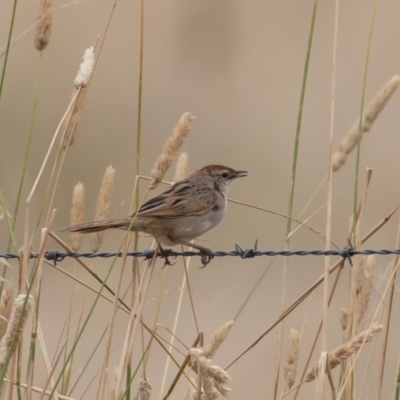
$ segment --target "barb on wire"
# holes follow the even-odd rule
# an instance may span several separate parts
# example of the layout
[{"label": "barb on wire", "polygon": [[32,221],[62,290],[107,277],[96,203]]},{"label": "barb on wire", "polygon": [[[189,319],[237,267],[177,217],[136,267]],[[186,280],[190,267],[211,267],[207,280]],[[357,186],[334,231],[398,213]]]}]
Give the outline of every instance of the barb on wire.
[{"label": "barb on wire", "polygon": [[[343,264],[347,259],[352,266],[351,260],[354,255],[369,255],[373,254],[380,255],[400,254],[400,249],[382,249],[376,250],[372,249],[356,250],[350,242],[349,247],[343,247],[342,249],[324,250],[269,250],[261,251],[257,249],[257,240],[253,248],[244,249],[236,243],[234,251],[219,251],[213,252],[211,250],[208,254],[214,257],[224,257],[228,256],[233,257],[237,256],[243,259],[253,258],[263,256],[307,256],[311,255],[316,256],[340,256],[343,260]],[[107,252],[96,253],[90,252],[83,253],[69,252],[60,252],[56,250],[45,251],[44,258],[55,263],[62,261],[67,257],[76,258],[92,258],[99,257],[103,258],[122,257],[123,253]],[[192,251],[187,251],[179,252],[172,250],[168,252],[168,256],[176,257],[183,256],[187,257],[194,256],[203,256],[202,252]],[[151,259],[154,255],[155,250],[148,250],[129,252],[126,255],[136,257],[142,257],[146,259]],[[0,253],[0,258],[11,259],[19,259],[18,254],[10,253]],[[31,253],[29,258],[38,258],[38,253]],[[157,257],[164,258],[163,254],[159,253]]]}]

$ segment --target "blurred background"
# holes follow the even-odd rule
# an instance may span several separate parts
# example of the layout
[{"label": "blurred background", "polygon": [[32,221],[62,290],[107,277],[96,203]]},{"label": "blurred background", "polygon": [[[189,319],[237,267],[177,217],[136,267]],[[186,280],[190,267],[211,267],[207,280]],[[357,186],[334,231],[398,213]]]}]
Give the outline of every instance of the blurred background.
[{"label": "blurred background", "polygon": [[[143,75],[141,173],[148,176],[154,162],[180,116],[187,110],[198,116],[182,149],[189,154],[189,172],[214,162],[249,171],[248,177],[234,183],[229,197],[287,215],[294,141],[302,80],[313,5],[313,1],[222,1],[146,0],[144,14],[144,70]],[[74,145],[68,151],[54,203],[57,212],[52,227],[68,226],[72,189],[78,181],[85,183],[85,222],[93,218],[100,184],[106,168],[110,165],[117,169],[110,218],[127,216],[135,180],[140,30],[140,1],[117,3],[87,96]],[[75,77],[85,49],[95,44],[97,34],[102,41],[114,2],[110,1],[55,1],[51,40],[44,53],[32,146],[16,230],[17,244],[23,245],[24,202],[36,178],[55,131],[69,103]],[[0,161],[0,186],[8,209],[13,212],[30,124],[40,55],[33,45],[33,30],[38,4],[33,1],[18,3],[11,47],[0,105],[0,123],[2,150]],[[329,0],[318,5],[304,106],[293,215],[297,216],[327,172],[335,2]],[[271,260],[267,257],[245,260],[227,257],[215,259],[203,270],[197,257],[191,260],[189,275],[198,322],[207,339],[219,326],[232,319]],[[359,116],[368,39],[375,1],[355,0],[340,3],[338,34],[334,136],[335,146]],[[366,167],[374,168],[362,232],[367,232],[400,201],[399,115],[400,93],[396,91],[369,133],[363,136],[360,167],[360,189]],[[213,361],[223,367],[271,325],[280,313],[283,257],[274,262]],[[233,250],[235,242],[248,249],[258,240],[258,249],[277,249],[283,242],[286,226],[285,218],[232,203],[222,224],[202,237],[199,243],[216,250]],[[379,2],[372,39],[365,98],[366,102],[400,70],[399,23],[400,2]],[[277,335],[276,328],[228,371],[232,377],[230,399],[271,398]],[[41,303],[41,322],[50,355],[54,354],[76,285],[51,267],[46,266]],[[165,291],[159,322],[171,328],[182,281],[182,261],[161,271],[162,261],[156,265],[143,318],[151,324],[154,320],[160,289]],[[339,248],[346,245],[354,192],[355,156],[353,152],[344,166],[333,176],[333,211],[332,240]],[[322,315],[322,287],[284,321],[284,343],[292,327],[303,332],[300,350],[300,372]],[[302,294],[323,272],[323,257],[290,258],[286,305]],[[76,357],[73,383],[108,323],[111,305],[100,301],[84,335]],[[346,264],[330,311],[328,349],[333,349],[342,343],[338,308],[348,306],[349,268]],[[393,394],[399,355],[398,318],[392,320],[384,382],[385,399]],[[365,244],[364,248],[395,248],[397,215]],[[189,346],[197,335],[187,292],[178,326],[178,336]],[[157,398],[166,355],[154,344],[147,371]],[[103,357],[99,352],[70,396],[74,398],[93,398],[96,383],[85,392]],[[291,240],[292,249],[322,249],[325,244],[308,230],[302,229]],[[118,315],[116,346],[110,365],[110,377],[118,364],[128,316]],[[13,2],[0,3],[0,46],[6,46]],[[34,196],[31,211],[31,227],[35,225],[50,173],[48,166]],[[108,232],[101,251],[116,251],[125,235],[121,232]],[[324,184],[306,213],[307,217],[325,205],[328,193]],[[375,289],[378,300],[379,282],[391,258],[382,256],[378,258]],[[326,211],[324,207],[309,224],[325,232]],[[0,252],[5,252],[9,237],[4,219],[0,221]],[[98,274],[105,274],[111,261],[96,260],[92,264]],[[303,385],[299,398],[309,398],[316,391],[313,383]],[[81,288],[76,290],[76,314],[86,292]],[[181,399],[188,385],[182,382],[172,398]],[[68,259],[59,265],[71,273],[74,263]],[[141,250],[149,247],[152,240],[145,238],[138,243]],[[34,252],[40,240],[40,230],[34,233]],[[377,378],[370,381],[370,394],[376,390]],[[81,251],[91,251],[86,237]],[[39,368],[37,372],[38,386],[44,381]],[[117,271],[110,279],[110,286],[116,285]],[[94,284],[80,269],[75,273]],[[172,167],[165,179],[172,180],[175,171]],[[169,379],[176,375],[175,366],[170,367]],[[398,296],[396,292],[393,316],[398,308]],[[49,239],[48,249],[60,248]],[[367,360],[370,344],[360,359]],[[89,293],[86,309],[95,298]],[[11,270],[8,276],[15,280],[16,270]],[[148,183],[141,182],[142,195]],[[123,291],[129,284],[129,270]],[[312,363],[320,358],[317,350]],[[136,357],[141,357],[139,342]],[[377,341],[374,356],[381,345]]]}]

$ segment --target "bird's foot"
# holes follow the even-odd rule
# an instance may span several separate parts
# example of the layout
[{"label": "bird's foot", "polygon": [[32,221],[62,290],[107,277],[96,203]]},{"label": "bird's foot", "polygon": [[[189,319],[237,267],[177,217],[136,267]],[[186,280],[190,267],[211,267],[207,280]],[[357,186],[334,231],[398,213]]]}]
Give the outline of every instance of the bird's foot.
[{"label": "bird's foot", "polygon": [[166,265],[170,266],[175,265],[169,259],[170,253],[173,251],[170,249],[165,249],[160,246],[158,250],[160,257],[164,259],[164,264],[162,268],[165,268]]},{"label": "bird's foot", "polygon": [[202,265],[203,266],[199,268],[203,268],[207,266],[214,257],[213,253],[212,255],[209,249],[204,248],[203,250],[200,250],[201,259]]},{"label": "bird's foot", "polygon": [[[202,266],[201,268],[203,268],[210,263],[211,259],[215,258],[210,249],[207,248],[184,240],[172,237],[168,237],[168,239],[172,242],[177,244],[181,244],[195,249],[199,251],[200,253],[201,260]],[[165,265],[170,265],[167,260]],[[165,248],[160,250],[165,251]]]}]

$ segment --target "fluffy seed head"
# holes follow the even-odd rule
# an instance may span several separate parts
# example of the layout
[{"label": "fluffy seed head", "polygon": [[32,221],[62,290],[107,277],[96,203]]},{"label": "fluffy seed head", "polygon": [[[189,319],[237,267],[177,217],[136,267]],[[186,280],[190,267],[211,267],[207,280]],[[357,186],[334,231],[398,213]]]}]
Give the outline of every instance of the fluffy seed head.
[{"label": "fluffy seed head", "polygon": [[182,180],[186,178],[187,174],[188,166],[188,156],[186,152],[182,152],[179,156],[175,173],[174,182],[177,182]]},{"label": "fluffy seed head", "polygon": [[202,377],[202,381],[204,393],[204,397],[203,395],[204,400],[218,400],[219,398],[219,393],[215,387],[214,382],[211,376],[207,373],[204,373]]},{"label": "fluffy seed head", "polygon": [[299,348],[300,336],[298,331],[292,328],[290,332],[286,360],[286,364],[284,368],[284,377],[287,385],[290,389],[295,380],[297,369],[299,354]]},{"label": "fluffy seed head", "polygon": [[[94,221],[98,221],[106,219],[111,203],[112,191],[114,183],[115,169],[110,165],[106,170],[103,178],[97,203],[96,211]],[[104,238],[104,231],[92,233],[91,240],[91,248],[93,252],[97,252],[101,246]]]},{"label": "fluffy seed head", "polygon": [[357,295],[357,320],[359,327],[367,312],[368,306],[370,302],[371,294],[373,286],[374,274],[374,270],[376,262],[376,255],[370,255],[362,264],[359,270],[359,274],[356,291]]},{"label": "fluffy seed head", "polygon": [[3,288],[0,301],[0,339],[4,336],[9,322],[11,311],[12,306],[14,298],[14,294],[15,290],[13,285],[9,283],[6,283]]},{"label": "fluffy seed head", "polygon": [[192,363],[197,366],[201,366],[203,377],[208,376],[210,379],[209,384],[212,383],[213,387],[222,395],[226,397],[231,388],[227,387],[227,382],[231,379],[228,373],[220,367],[212,364],[212,360],[201,355],[203,353],[202,349],[192,348],[189,353],[190,354]]},{"label": "fluffy seed head", "polygon": [[138,396],[138,400],[151,400],[152,398],[152,386],[149,381],[145,378],[141,378],[139,381]]},{"label": "fluffy seed head", "polygon": [[[328,360],[330,368],[331,369],[335,368],[338,365],[354,354],[361,348],[362,344],[371,341],[376,334],[382,330],[385,326],[374,323],[370,328],[370,329],[362,332],[357,335],[352,339],[346,343],[340,346],[336,349],[328,354]],[[317,371],[316,367],[313,367],[306,376],[305,381],[308,382],[314,380],[317,375]]]},{"label": "fluffy seed head", "polygon": [[[361,134],[368,132],[381,111],[386,104],[397,87],[400,83],[400,75],[396,75],[384,85],[380,92],[375,95],[365,108],[363,113],[361,125]],[[360,120],[358,119],[343,138],[339,144],[338,150],[333,155],[333,171],[337,171],[346,162],[347,156],[354,148],[357,144],[358,140]]]},{"label": "fluffy seed head", "polygon": [[[77,225],[83,223],[84,211],[84,185],[80,182],[75,185],[73,192],[71,209],[70,216],[70,225]],[[71,232],[69,235],[70,246],[74,252],[77,252],[81,245],[82,239],[82,233],[78,232]]]},{"label": "fluffy seed head", "polygon": [[25,309],[24,306],[26,295],[25,294],[21,294],[17,296],[14,302],[10,317],[9,323],[6,332],[4,336],[1,340],[0,349],[0,364],[4,365],[7,358],[7,355],[10,351],[11,355],[16,349],[20,341],[26,321],[26,320],[33,305],[33,298],[29,295],[28,300],[27,298]]},{"label": "fluffy seed head", "polygon": [[39,8],[37,17],[36,28],[34,38],[34,44],[37,50],[42,51],[48,45],[51,33],[52,21],[52,15],[51,6],[54,0],[39,0]]},{"label": "fluffy seed head", "polygon": [[86,87],[90,81],[94,69],[95,63],[94,47],[92,46],[86,50],[83,56],[83,60],[81,64],[77,75],[74,81],[74,86],[77,88],[82,87]]},{"label": "fluffy seed head", "polygon": [[234,321],[232,320],[226,323],[216,331],[214,333],[211,338],[209,343],[202,351],[201,355],[208,358],[211,358],[215,353],[222,343],[227,337],[230,330],[234,323]]},{"label": "fluffy seed head", "polygon": [[163,178],[166,172],[172,164],[174,157],[179,149],[182,145],[190,130],[190,123],[195,117],[191,112],[185,112],[181,117],[176,127],[174,128],[172,136],[169,137],[164,145],[162,154],[158,157],[151,172],[152,180],[150,185],[150,189],[156,188]]}]

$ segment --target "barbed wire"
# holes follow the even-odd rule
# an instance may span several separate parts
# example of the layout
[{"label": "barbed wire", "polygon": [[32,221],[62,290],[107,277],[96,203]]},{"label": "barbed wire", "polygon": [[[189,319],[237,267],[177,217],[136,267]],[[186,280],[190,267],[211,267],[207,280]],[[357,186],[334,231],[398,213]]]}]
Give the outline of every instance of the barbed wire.
[{"label": "barbed wire", "polygon": [[[205,254],[211,258],[218,257],[239,257],[242,259],[248,259],[263,256],[307,256],[311,255],[316,256],[339,256],[343,258],[343,261],[349,260],[351,264],[351,258],[356,255],[381,255],[400,254],[400,249],[381,249],[377,250],[371,249],[358,250],[351,247],[344,247],[340,249],[326,250],[269,250],[261,251],[257,249],[257,241],[254,248],[244,249],[235,243],[235,250],[231,251],[209,251]],[[80,253],[76,252],[62,252],[55,250],[45,251],[44,258],[49,261],[53,261],[54,265],[68,257],[73,258],[103,258],[122,257],[124,252],[101,252],[97,253],[89,252]],[[204,253],[196,251],[184,251],[180,252],[171,250],[167,254],[168,257],[179,257],[204,256]],[[126,256],[138,257],[142,257],[148,260],[154,257],[155,250],[146,249],[148,250],[128,252]],[[0,258],[9,259],[19,259],[19,255],[14,253],[0,253]],[[39,257],[39,253],[31,253],[29,257],[34,259]],[[162,258],[166,258],[166,254],[158,253],[158,257]]]}]

